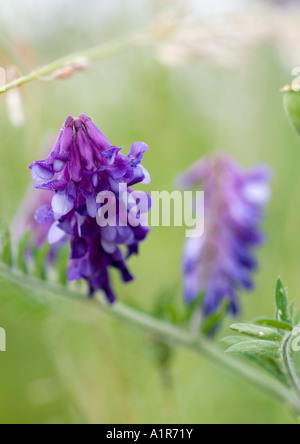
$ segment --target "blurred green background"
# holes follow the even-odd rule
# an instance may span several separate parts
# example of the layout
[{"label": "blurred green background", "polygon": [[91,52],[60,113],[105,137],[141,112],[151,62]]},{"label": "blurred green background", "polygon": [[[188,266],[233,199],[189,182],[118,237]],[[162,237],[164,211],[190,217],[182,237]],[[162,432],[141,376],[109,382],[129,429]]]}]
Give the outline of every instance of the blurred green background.
[{"label": "blurred green background", "polygon": [[[279,88],[291,80],[290,59],[280,56],[273,41],[264,39],[247,48],[247,54],[235,66],[225,69],[206,57],[194,58],[187,63],[172,68],[158,61],[155,48],[141,48],[93,64],[89,70],[65,81],[35,82],[21,89],[26,124],[16,129],[8,118],[5,96],[0,96],[0,216],[7,224],[11,221],[31,180],[27,166],[40,156],[40,151],[48,137],[56,134],[67,114],[77,115],[82,112],[91,116],[115,145],[129,147],[133,141],[144,140],[151,148],[145,157],[145,165],[151,173],[152,183],[146,190],[173,190],[175,176],[200,157],[220,148],[232,154],[245,166],[265,162],[274,168],[273,196],[265,225],[267,243],[259,253],[261,266],[256,278],[256,291],[250,295],[243,295],[243,310],[239,319],[248,320],[261,315],[274,315],[274,282],[280,273],[299,309],[300,279],[299,192],[300,139],[290,127],[284,114]],[[25,292],[0,278],[0,325],[7,331],[7,353],[0,353],[0,423],[294,423],[287,410],[203,358],[183,350],[177,350],[172,363],[172,387],[167,387],[153,357],[153,346],[145,335],[93,310],[89,305],[55,301],[41,306]],[[126,32],[146,25],[167,2],[140,0],[85,2],[61,0],[59,7],[53,2],[14,1],[0,17],[0,64],[5,67],[13,63],[26,72],[32,67],[48,62],[65,53],[94,45]],[[128,286],[121,286],[115,278],[115,285],[120,299],[150,312],[162,290],[175,287],[178,304],[182,306],[180,263],[185,229],[173,228],[154,228],[139,257],[131,260],[131,268],[137,280]],[[225,327],[219,336],[228,334]]]}]

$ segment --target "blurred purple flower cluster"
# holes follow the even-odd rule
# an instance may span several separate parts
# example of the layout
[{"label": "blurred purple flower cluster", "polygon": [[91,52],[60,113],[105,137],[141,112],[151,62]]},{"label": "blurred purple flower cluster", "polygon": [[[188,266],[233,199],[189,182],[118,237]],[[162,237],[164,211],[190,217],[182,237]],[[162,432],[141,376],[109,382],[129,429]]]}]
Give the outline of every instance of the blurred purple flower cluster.
[{"label": "blurred purple flower cluster", "polygon": [[193,303],[200,295],[204,295],[203,306],[204,315],[214,314],[225,300],[230,301],[230,308],[232,313],[236,314],[239,310],[238,291],[242,289],[251,290],[253,286],[252,273],[257,267],[257,261],[253,253],[254,248],[261,245],[265,239],[258,226],[263,219],[264,209],[270,198],[271,192],[270,188],[271,170],[265,166],[257,166],[249,171],[243,170],[234,160],[224,156],[218,156],[202,160],[197,163],[180,178],[184,188],[190,188],[201,184],[205,193],[205,229],[204,236],[197,238],[191,238],[186,241],[183,262],[186,303]]},{"label": "blurred purple flower cluster", "polygon": [[[143,224],[136,226],[129,225],[128,208],[124,214],[117,213],[116,226],[99,226],[96,218],[102,204],[97,203],[97,195],[102,192],[111,192],[117,201],[128,200],[132,191],[130,187],[138,183],[150,183],[150,175],[141,164],[144,153],[149,149],[145,143],[134,143],[128,155],[121,154],[121,149],[111,145],[108,139],[87,116],[81,115],[79,119],[68,117],[49,156],[45,160],[33,162],[30,166],[32,180],[43,183],[34,186],[51,194],[51,203],[40,207],[34,216],[38,223],[43,224],[48,232],[48,240],[51,245],[57,244],[68,235],[70,240],[71,252],[68,276],[69,281],[84,279],[89,283],[90,296],[97,290],[103,290],[111,303],[116,299],[110,282],[109,273],[110,267],[118,268],[125,283],[134,279],[127,268],[127,258],[133,254],[137,254],[139,245],[147,236],[149,228]],[[128,247],[126,256],[121,249],[122,245]],[[123,185],[123,193],[121,196],[119,184]],[[148,212],[151,204],[144,211]]]}]

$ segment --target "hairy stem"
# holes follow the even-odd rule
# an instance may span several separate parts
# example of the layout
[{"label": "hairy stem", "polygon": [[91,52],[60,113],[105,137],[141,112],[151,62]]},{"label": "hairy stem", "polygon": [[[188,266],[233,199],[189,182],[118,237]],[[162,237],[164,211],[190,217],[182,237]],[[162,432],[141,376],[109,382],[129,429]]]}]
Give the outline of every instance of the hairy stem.
[{"label": "hairy stem", "polygon": [[73,53],[58,59],[46,65],[37,68],[28,74],[18,78],[15,80],[1,87],[0,88],[0,95],[12,89],[23,85],[44,77],[50,76],[57,71],[64,68],[75,66],[82,61],[90,62],[101,59],[123,52],[127,50],[152,44],[166,36],[173,28],[171,26],[160,29],[153,26],[148,29],[132,33],[126,36],[120,37],[96,47]]},{"label": "hairy stem", "polygon": [[32,277],[10,269],[6,266],[0,263],[0,275],[6,279],[22,288],[26,288],[36,295],[37,298],[45,303],[45,297],[48,296],[50,300],[58,296],[94,306],[107,314],[141,330],[155,335],[157,339],[167,344],[192,350],[197,353],[201,354],[221,368],[226,369],[232,374],[254,386],[261,391],[287,406],[293,408],[299,416],[300,414],[300,400],[296,394],[274,378],[265,373],[260,370],[246,364],[241,360],[225,354],[222,349],[217,346],[212,342],[202,337],[196,336],[184,330],[155,318],[123,304],[119,302],[110,307],[102,298],[98,297],[88,301],[83,294],[53,283],[44,282]]},{"label": "hairy stem", "polygon": [[291,359],[288,352],[288,348],[290,344],[289,344],[293,337],[293,334],[289,334],[285,341],[284,345],[283,346],[282,358],[289,378],[292,385],[295,389],[299,396],[300,398],[300,388],[298,379],[295,375],[294,369],[292,363],[291,364]]}]

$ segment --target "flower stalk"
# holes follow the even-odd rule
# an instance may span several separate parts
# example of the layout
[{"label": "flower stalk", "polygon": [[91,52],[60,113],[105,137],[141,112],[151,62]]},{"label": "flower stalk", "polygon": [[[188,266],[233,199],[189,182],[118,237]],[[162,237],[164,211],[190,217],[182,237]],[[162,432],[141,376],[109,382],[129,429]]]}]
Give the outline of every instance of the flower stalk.
[{"label": "flower stalk", "polygon": [[49,294],[51,302],[55,297],[59,297],[77,302],[88,304],[98,309],[102,312],[112,317],[153,335],[160,341],[176,347],[188,349],[204,356],[221,368],[227,369],[231,374],[245,381],[258,389],[291,409],[300,417],[300,400],[294,392],[272,377],[258,369],[251,367],[239,359],[230,356],[224,353],[222,349],[217,346],[212,342],[202,337],[192,334],[166,322],[157,319],[151,316],[118,302],[113,306],[108,305],[104,300],[98,296],[91,300],[87,300],[82,293],[45,281],[41,282],[37,279],[33,277],[11,269],[0,262],[0,276],[22,288],[29,290],[32,295],[45,303],[45,297]]},{"label": "flower stalk", "polygon": [[0,94],[3,94],[15,88],[22,86],[38,79],[46,79],[63,78],[62,72],[69,72],[70,76],[74,72],[88,66],[89,62],[103,59],[131,49],[151,45],[165,38],[177,25],[172,22],[167,22],[162,25],[156,21],[151,26],[145,29],[131,33],[125,36],[120,37],[89,49],[73,53],[58,59],[46,65],[36,68],[28,74],[20,77],[0,87]]},{"label": "flower stalk", "polygon": [[10,90],[21,86],[31,82],[51,75],[57,71],[67,67],[76,65],[80,61],[84,60],[88,62],[105,58],[127,50],[131,48],[146,45],[149,41],[149,34],[144,32],[145,33],[135,33],[122,38],[119,38],[90,49],[70,54],[41,67],[35,69],[28,74],[20,77],[0,88],[0,94],[6,93]]}]

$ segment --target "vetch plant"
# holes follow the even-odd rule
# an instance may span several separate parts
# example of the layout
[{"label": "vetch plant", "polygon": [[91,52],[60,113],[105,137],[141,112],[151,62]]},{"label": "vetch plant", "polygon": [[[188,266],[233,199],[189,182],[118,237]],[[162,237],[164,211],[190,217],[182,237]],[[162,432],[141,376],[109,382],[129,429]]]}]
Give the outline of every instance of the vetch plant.
[{"label": "vetch plant", "polygon": [[[218,302],[229,301],[224,310],[217,306],[214,313],[208,317],[200,332],[188,328],[194,309],[188,310],[188,316],[182,316],[177,310],[171,297],[151,316],[118,302],[112,306],[102,299],[100,290],[104,291],[108,302],[116,300],[107,274],[110,266],[118,267],[124,279],[129,275],[125,257],[117,261],[121,254],[119,243],[127,245],[129,254],[136,253],[141,237],[129,236],[130,242],[125,242],[111,226],[106,227],[113,232],[108,239],[106,231],[96,223],[97,204],[95,196],[101,188],[117,190],[116,183],[126,177],[129,186],[149,176],[140,165],[146,146],[142,144],[134,144],[128,156],[121,155],[119,149],[111,146],[108,140],[88,117],[82,115],[79,119],[67,118],[52,152],[46,160],[33,163],[30,167],[33,179],[49,180],[36,186],[52,196],[51,203],[43,206],[36,212],[36,219],[48,227],[48,239],[51,243],[60,242],[66,235],[71,245],[70,261],[68,273],[60,261],[54,261],[52,265],[57,277],[48,274],[49,262],[45,260],[48,250],[36,254],[33,259],[34,269],[24,266],[27,237],[21,240],[17,246],[12,246],[9,233],[4,231],[2,238],[0,273],[14,283],[30,290],[37,297],[45,302],[46,295],[57,295],[84,303],[84,292],[70,288],[67,279],[60,279],[64,272],[70,278],[88,280],[90,293],[94,295],[92,303],[106,313],[151,334],[157,343],[165,344],[164,348],[158,348],[160,366],[169,365],[170,354],[168,350],[176,346],[188,348],[204,355],[221,367],[226,369],[291,407],[300,415],[300,404],[298,370],[298,339],[295,335],[300,317],[295,318],[282,283],[278,281],[276,295],[277,310],[275,319],[259,318],[252,324],[235,324],[231,328],[244,336],[226,338],[225,342],[231,345],[225,354],[222,347],[205,338],[205,334],[211,332],[225,315],[230,306],[231,301],[227,294]],[[246,175],[239,170],[239,174],[229,176],[240,181],[236,198],[247,197],[243,207],[255,218],[248,220],[248,237],[242,236],[243,240],[261,239],[256,230],[256,224],[261,218],[261,210],[269,195],[269,180],[265,169],[255,169]],[[258,187],[264,190],[263,201],[252,200]],[[82,146],[78,138],[79,128],[84,134],[86,143]],[[228,280],[227,285],[234,285],[235,281]],[[143,228],[143,238],[149,232]],[[197,298],[194,310],[199,310]],[[232,357],[234,353],[242,358]],[[245,261],[238,265],[245,266]]]},{"label": "vetch plant", "polygon": [[[134,143],[127,157],[121,154],[121,149],[111,145],[108,139],[87,116],[81,115],[79,119],[68,118],[63,126],[53,149],[46,160],[37,161],[30,165],[31,175],[34,181],[45,182],[34,187],[52,195],[51,205],[43,205],[35,214],[36,222],[43,224],[52,224],[48,233],[48,243],[53,246],[68,236],[71,247],[70,263],[68,271],[68,279],[72,281],[84,279],[88,282],[90,296],[100,289],[104,291],[109,301],[114,303],[115,295],[110,284],[109,267],[118,268],[124,282],[130,282],[133,278],[127,267],[127,258],[138,253],[139,244],[146,238],[150,228],[141,225],[133,226],[128,222],[128,204],[125,212],[116,214],[117,224],[101,226],[97,223],[96,217],[101,207],[97,200],[99,193],[109,191],[119,200],[129,199],[131,191],[130,187],[138,183],[149,183],[150,176],[141,163],[144,153],[149,149],[145,143]],[[128,247],[126,256],[121,252],[120,245]],[[126,188],[120,196],[120,183],[125,184]],[[145,213],[151,207],[148,203]]]},{"label": "vetch plant", "polygon": [[[181,177],[182,181],[187,188],[201,185],[205,193],[205,209],[206,221],[204,231],[198,238],[191,238],[186,241],[183,256],[183,278],[188,309],[183,313],[177,307],[172,297],[160,300],[152,316],[117,301],[110,277],[110,269],[117,268],[124,283],[134,279],[128,267],[128,259],[139,251],[140,244],[148,237],[149,227],[142,223],[132,224],[130,218],[132,186],[143,183],[149,185],[151,176],[141,163],[149,147],[143,142],[134,143],[127,155],[122,154],[121,149],[113,145],[88,116],[81,114],[79,118],[67,117],[53,148],[46,159],[33,162],[30,166],[31,175],[42,198],[33,220],[43,228],[34,242],[26,235],[16,242],[12,242],[9,230],[1,231],[0,273],[4,278],[28,290],[32,296],[44,303],[58,296],[94,306],[109,315],[150,334],[155,342],[164,345],[159,363],[168,364],[170,348],[183,347],[203,355],[219,366],[279,401],[300,416],[300,361],[299,344],[300,316],[295,314],[282,281],[278,280],[276,288],[276,315],[274,319],[260,317],[249,323],[236,323],[230,327],[236,334],[225,339],[226,348],[207,337],[229,313],[237,314],[239,310],[239,292],[244,289],[251,290],[253,286],[253,272],[257,265],[254,250],[264,242],[260,226],[263,219],[265,207],[270,198],[270,170],[264,166],[245,171],[232,159],[222,156],[202,160]],[[174,28],[169,25],[162,30],[151,29],[102,46],[63,58],[36,70],[1,87],[0,95],[46,75],[53,79],[64,78],[88,66],[89,61],[159,40]],[[287,88],[285,92],[286,109],[293,124],[300,131],[299,95]],[[127,206],[116,205],[115,224],[99,224],[99,213],[103,216],[108,203],[101,199],[107,192],[118,202],[126,201]],[[150,211],[150,197],[136,218],[141,220]],[[68,282],[83,280],[88,284],[89,301],[85,290]],[[55,254],[49,261],[49,250],[54,247]],[[194,323],[194,316],[200,314],[200,322]],[[34,230],[34,225],[28,224],[28,230]]]},{"label": "vetch plant", "polygon": [[287,291],[280,278],[278,279],[276,287],[276,318],[272,319],[264,318],[259,318],[250,324],[233,324],[230,328],[239,335],[225,338],[224,342],[231,345],[226,353],[236,354],[240,354],[265,369],[268,373],[272,374],[287,386],[292,388],[300,396],[300,359],[299,334],[300,312],[294,317],[294,305],[289,303]]},{"label": "vetch plant", "polygon": [[199,161],[180,177],[180,181],[183,187],[188,188],[201,185],[205,193],[205,231],[203,236],[196,239],[188,239],[185,244],[182,267],[184,276],[185,300],[187,304],[200,304],[201,315],[205,318],[218,315],[225,303],[229,311],[235,315],[239,312],[239,303],[238,292],[244,289],[249,291],[253,289],[253,280],[252,275],[258,264],[254,254],[255,248],[262,245],[264,237],[260,229],[260,224],[263,218],[265,206],[269,202],[271,194],[270,185],[271,172],[268,166],[258,166],[248,171],[243,170],[235,160],[223,155],[219,155]]}]

